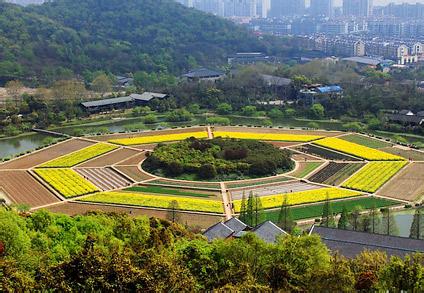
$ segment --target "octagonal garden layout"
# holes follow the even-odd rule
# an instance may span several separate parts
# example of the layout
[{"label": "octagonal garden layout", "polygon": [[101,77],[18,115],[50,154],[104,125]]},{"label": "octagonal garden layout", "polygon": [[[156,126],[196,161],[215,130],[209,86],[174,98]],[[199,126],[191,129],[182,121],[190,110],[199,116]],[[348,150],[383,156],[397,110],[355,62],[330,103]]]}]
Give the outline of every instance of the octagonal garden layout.
[{"label": "octagonal garden layout", "polygon": [[366,207],[371,199],[378,206],[399,205],[421,199],[424,194],[424,153],[360,134],[339,132],[246,127],[191,127],[186,128],[74,138],[4,163],[0,164],[0,194],[15,203],[30,205],[32,209],[49,208],[59,211],[61,206],[68,212],[70,206],[86,211],[89,207],[107,211],[111,208],[133,210],[139,209],[148,214],[171,211],[192,215],[191,219],[206,217],[230,217],[239,213],[242,198],[251,192],[260,197],[264,209],[270,212],[279,210],[284,198],[295,207],[299,218],[309,218],[313,216],[310,211],[328,198],[336,204],[345,203],[348,207],[357,204]]}]

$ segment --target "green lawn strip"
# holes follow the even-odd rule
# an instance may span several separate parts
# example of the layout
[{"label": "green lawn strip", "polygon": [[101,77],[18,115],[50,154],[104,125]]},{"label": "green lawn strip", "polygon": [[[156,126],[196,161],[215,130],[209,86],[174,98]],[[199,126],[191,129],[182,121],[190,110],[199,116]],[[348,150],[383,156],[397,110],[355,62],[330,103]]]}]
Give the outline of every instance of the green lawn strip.
[{"label": "green lawn strip", "polygon": [[333,175],[325,181],[322,183],[329,185],[337,185],[341,183],[347,179],[351,176],[357,171],[365,165],[366,164],[359,164],[353,163],[346,166],[338,172],[337,173]]},{"label": "green lawn strip", "polygon": [[303,170],[299,170],[291,174],[290,175],[294,177],[303,178],[304,178],[315,170],[323,164],[322,162],[308,162],[307,164],[306,162],[306,166]]},{"label": "green lawn strip", "polygon": [[[341,213],[344,206],[349,211],[355,207],[360,206],[365,209],[371,209],[374,204],[376,208],[380,208],[384,207],[397,205],[402,204],[397,201],[380,198],[367,197],[357,199],[337,201],[332,201],[332,208],[334,213]],[[293,216],[294,220],[297,220],[321,217],[323,210],[324,203],[319,204],[311,205],[299,207],[294,207],[291,209]],[[270,220],[274,222],[278,222],[279,210],[275,210],[265,211],[265,216],[266,220]]]},{"label": "green lawn strip", "polygon": [[279,178],[269,179],[268,180],[266,179],[257,181],[249,182],[242,182],[226,183],[227,188],[238,188],[243,187],[254,186],[272,183],[285,182],[290,180],[294,180],[292,178],[284,177],[277,177]]},{"label": "green lawn strip", "polygon": [[368,147],[376,149],[378,149],[391,146],[391,144],[387,142],[385,142],[375,139],[360,135],[354,134],[349,134],[351,135],[341,136],[340,139],[354,143],[362,145]]},{"label": "green lawn strip", "polygon": [[173,189],[169,189],[158,186],[136,186],[124,189],[124,191],[136,192],[145,193],[154,193],[168,195],[186,196],[199,197],[205,197],[214,196],[211,194],[205,194],[186,191],[184,191]]},{"label": "green lawn strip", "polygon": [[161,185],[171,185],[175,186],[192,187],[196,187],[212,189],[220,190],[220,186],[219,183],[200,183],[192,182],[174,181],[170,181],[158,179],[157,180],[153,180],[148,182],[148,183]]}]

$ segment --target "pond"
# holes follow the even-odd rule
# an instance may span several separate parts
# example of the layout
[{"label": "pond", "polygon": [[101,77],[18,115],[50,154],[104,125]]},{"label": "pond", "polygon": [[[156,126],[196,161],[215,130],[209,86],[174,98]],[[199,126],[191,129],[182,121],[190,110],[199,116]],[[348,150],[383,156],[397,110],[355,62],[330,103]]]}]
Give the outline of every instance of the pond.
[{"label": "pond", "polygon": [[397,225],[399,229],[399,235],[396,236],[406,237],[409,237],[410,233],[411,223],[412,225],[413,217],[415,212],[414,208],[410,210],[406,210],[397,212],[394,213],[394,217]]},{"label": "pond", "polygon": [[0,139],[0,159],[8,157],[17,156],[18,154],[33,150],[40,146],[44,145],[46,138],[54,138],[54,137],[47,135],[39,133],[34,133],[10,138],[6,138]]}]

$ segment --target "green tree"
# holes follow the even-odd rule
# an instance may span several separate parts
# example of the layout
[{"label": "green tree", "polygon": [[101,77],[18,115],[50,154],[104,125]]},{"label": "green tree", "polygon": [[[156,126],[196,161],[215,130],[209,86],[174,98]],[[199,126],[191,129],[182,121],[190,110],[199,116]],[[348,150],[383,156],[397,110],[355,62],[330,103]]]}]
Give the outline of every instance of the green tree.
[{"label": "green tree", "polygon": [[257,195],[250,191],[249,196],[247,201],[246,214],[246,224],[250,226],[254,227],[260,224],[263,220],[263,209],[262,204],[260,199]]},{"label": "green tree", "polygon": [[395,219],[393,214],[390,209],[391,208],[385,208],[382,213],[383,214],[381,224],[381,228],[380,230],[382,234],[391,235],[397,235],[399,230]]},{"label": "green tree", "polygon": [[286,231],[291,232],[296,224],[295,224],[291,210],[291,208],[288,202],[288,197],[285,193],[283,202],[280,211],[278,221],[278,225]]},{"label": "green tree", "polygon": [[338,223],[338,228],[341,229],[347,230],[348,228],[349,221],[349,217],[348,212],[346,206],[343,206],[343,207]]},{"label": "green tree", "polygon": [[144,123],[147,124],[153,124],[158,122],[157,116],[154,114],[149,114],[144,117]]},{"label": "green tree", "polygon": [[91,87],[93,91],[100,93],[103,98],[104,94],[112,91],[112,82],[110,78],[105,74],[99,74],[93,81]]},{"label": "green tree", "polygon": [[244,191],[243,192],[241,203],[240,214],[239,218],[243,223],[247,223],[247,212],[246,199],[246,195]]},{"label": "green tree", "polygon": [[313,118],[317,119],[321,119],[325,117],[325,111],[324,106],[318,103],[316,103],[312,105],[310,109],[311,115]]},{"label": "green tree", "polygon": [[275,119],[282,118],[284,114],[283,113],[280,109],[276,108],[272,108],[268,113],[268,117],[273,118],[271,119]]},{"label": "green tree", "polygon": [[187,106],[187,110],[191,113],[194,114],[198,114],[200,111],[200,105],[196,103],[192,103]]},{"label": "green tree", "polygon": [[329,196],[327,193],[326,200],[323,206],[322,219],[321,225],[323,226],[330,227],[336,227],[336,225],[334,215],[332,208],[332,205],[329,198]]},{"label": "green tree", "polygon": [[424,208],[420,207],[416,209],[411,226],[410,231],[410,238],[419,239],[424,239],[424,215],[422,211],[423,209]]},{"label": "green tree", "polygon": [[180,210],[178,202],[176,200],[172,200],[174,201],[171,201],[168,208],[167,217],[166,217],[170,222],[175,223],[181,223],[181,216],[178,211]]},{"label": "green tree", "polygon": [[380,218],[380,214],[374,202],[370,210],[369,214],[371,222],[370,225],[370,232],[372,233],[376,233],[378,232],[378,228],[380,224],[381,220]]},{"label": "green tree", "polygon": [[350,225],[354,231],[359,231],[360,229],[360,220],[363,209],[361,206],[355,206],[351,212],[349,216],[349,219]]},{"label": "green tree", "polygon": [[244,108],[243,106],[241,113],[242,111],[242,115],[251,117],[256,115],[257,111],[257,110],[256,106],[245,106]]},{"label": "green tree", "polygon": [[233,106],[232,108],[231,104],[225,103],[219,103],[216,109],[218,114],[224,115],[231,114],[232,110],[233,112]]}]

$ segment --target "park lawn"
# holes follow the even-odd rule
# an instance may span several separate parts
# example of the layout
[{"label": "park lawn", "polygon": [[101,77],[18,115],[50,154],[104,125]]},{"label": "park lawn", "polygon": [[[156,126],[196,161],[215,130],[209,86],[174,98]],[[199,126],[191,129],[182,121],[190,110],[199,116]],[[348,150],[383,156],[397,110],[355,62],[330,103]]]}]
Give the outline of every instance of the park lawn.
[{"label": "park lawn", "polygon": [[214,196],[213,194],[199,193],[180,190],[177,189],[165,188],[158,186],[136,186],[125,189],[125,191],[135,192],[146,193],[154,193],[168,195],[186,196],[199,197],[207,197]]},{"label": "park lawn", "polygon": [[[371,209],[374,204],[376,208],[380,208],[402,204],[397,201],[374,197],[365,197],[361,198],[349,200],[337,201],[332,201],[331,205],[334,213],[338,214],[342,212],[344,206],[349,211],[355,207],[360,206],[365,209]],[[313,218],[318,218],[322,216],[323,208],[325,203],[320,203],[322,204],[317,204],[299,207],[294,207],[291,209],[293,216],[294,220],[297,220]],[[265,212],[265,216],[266,220],[270,220],[274,222],[278,222],[278,217],[280,212],[278,208],[275,210],[270,210]]]},{"label": "park lawn", "polygon": [[389,147],[392,145],[390,143],[379,140],[361,135],[355,134],[351,134],[344,136],[340,137],[340,139],[344,140],[361,145],[371,148],[378,149]]},{"label": "park lawn", "polygon": [[180,210],[194,211],[216,213],[222,214],[224,210],[222,201],[213,200],[196,198],[192,198],[173,196],[167,196],[156,194],[143,193],[125,192],[101,192],[79,199],[78,201],[99,203],[116,204],[128,205],[135,206],[168,209],[175,200],[178,205],[177,209]]},{"label": "park lawn", "polygon": [[293,173],[289,174],[294,177],[303,178],[307,177],[307,176],[318,168],[324,163],[322,162],[301,162],[300,165],[302,166],[298,167],[300,168]]}]

